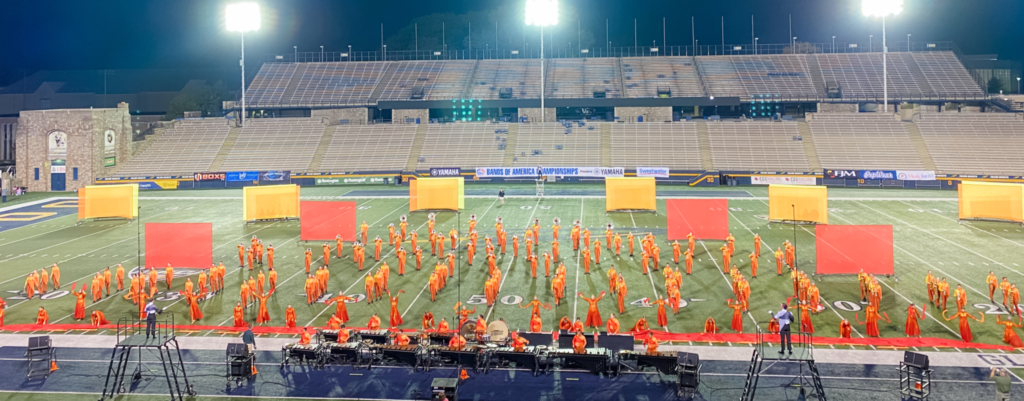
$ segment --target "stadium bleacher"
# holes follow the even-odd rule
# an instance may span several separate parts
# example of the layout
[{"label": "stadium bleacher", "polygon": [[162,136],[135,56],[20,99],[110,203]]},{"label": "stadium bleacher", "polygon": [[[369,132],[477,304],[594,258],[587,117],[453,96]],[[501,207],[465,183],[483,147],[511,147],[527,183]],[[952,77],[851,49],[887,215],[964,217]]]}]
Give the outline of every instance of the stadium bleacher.
[{"label": "stadium bleacher", "polygon": [[414,88],[423,88],[423,100],[454,99],[463,97],[463,93],[471,77],[476,61],[470,60],[445,61],[440,60],[433,60],[429,61],[412,61],[398,62],[398,66],[394,73],[385,85],[379,100],[408,100],[412,98]]},{"label": "stadium bleacher", "polygon": [[264,63],[260,70],[247,89],[246,94],[246,100],[251,107],[268,106],[278,105],[281,102],[286,89],[289,83],[292,79],[298,67],[298,64],[292,63]]},{"label": "stadium bleacher", "polygon": [[547,60],[549,69],[546,76],[545,96],[555,98],[594,98],[594,91],[604,91],[605,98],[622,98],[619,70],[619,59],[613,58],[583,58],[581,59],[553,59]]},{"label": "stadium bleacher", "polygon": [[917,126],[939,174],[1004,175],[1024,176],[1024,124],[1019,115],[999,113],[923,113]]},{"label": "stadium bleacher", "polygon": [[589,130],[585,127],[573,127],[571,133],[565,135],[566,129],[563,125],[556,123],[538,123],[536,124],[520,124],[513,162],[514,166],[535,166],[539,164],[546,166],[599,166],[601,161],[601,135],[599,129]]},{"label": "stadium bleacher", "polygon": [[250,119],[241,131],[226,155],[220,169],[227,171],[288,170],[295,172],[303,172],[308,168],[325,128],[319,119]]},{"label": "stadium bleacher", "polygon": [[907,131],[903,124],[890,114],[829,114],[817,113],[810,118],[808,124],[813,137],[815,149],[821,166],[826,169],[835,169],[924,170],[923,165]]},{"label": "stadium bleacher", "polygon": [[802,141],[798,140],[799,130],[796,122],[734,122],[712,121],[707,123],[713,166],[720,171],[773,171],[802,172],[811,171]]},{"label": "stadium bleacher", "polygon": [[[882,68],[882,55],[878,53],[834,53],[830,54],[818,54],[817,59],[825,82],[836,82],[841,86],[843,97],[881,97],[883,91]],[[911,57],[906,53],[888,53],[887,61],[888,69],[888,84],[890,97],[923,97],[923,91],[914,76],[904,57]]]},{"label": "stadium bleacher", "polygon": [[659,123],[625,124],[612,124],[611,129],[611,164],[617,167],[631,168],[642,167],[667,167],[675,169],[701,170],[700,150],[696,122]]},{"label": "stadium bleacher", "polygon": [[186,175],[209,170],[231,129],[227,120],[214,119],[212,120],[186,120],[180,121],[152,140],[151,144],[129,162],[117,170],[117,175],[124,176]]},{"label": "stadium bleacher", "polygon": [[340,125],[335,127],[335,131],[320,164],[320,170],[327,172],[373,171],[391,171],[404,169],[412,147],[416,132],[416,125],[404,124],[379,124],[375,125]]},{"label": "stadium bleacher", "polygon": [[984,96],[985,94],[953,52],[916,52],[911,54],[932,88],[939,95],[966,97],[967,96]]},{"label": "stadium bleacher", "polygon": [[685,57],[637,57],[635,58],[622,58],[622,66],[625,82],[625,97],[632,98],[658,97],[659,89],[666,89],[670,91],[672,97],[701,97],[705,95],[698,80],[696,69],[691,58]]},{"label": "stadium bleacher", "polygon": [[[428,126],[417,166],[420,170],[438,166],[472,168],[483,166],[501,165],[505,152],[504,148],[499,146],[504,144],[509,124],[471,123],[461,123],[457,124],[433,124]],[[495,133],[500,131],[505,133]]]},{"label": "stadium bleacher", "polygon": [[296,85],[294,92],[288,100],[293,104],[307,104],[311,105],[328,104],[368,103],[375,87],[379,83],[390,62],[321,62],[309,64]]},{"label": "stadium bleacher", "polygon": [[475,78],[471,98],[478,99],[498,99],[500,90],[504,88],[512,88],[512,98],[540,98],[540,60],[532,59],[511,59],[509,60],[481,60]]},{"label": "stadium bleacher", "polygon": [[724,97],[729,96],[737,96],[743,98],[762,95],[770,95],[784,98],[797,97],[814,97],[818,95],[813,83],[806,55],[792,55],[723,56],[713,56],[697,57],[698,65],[711,95]]}]

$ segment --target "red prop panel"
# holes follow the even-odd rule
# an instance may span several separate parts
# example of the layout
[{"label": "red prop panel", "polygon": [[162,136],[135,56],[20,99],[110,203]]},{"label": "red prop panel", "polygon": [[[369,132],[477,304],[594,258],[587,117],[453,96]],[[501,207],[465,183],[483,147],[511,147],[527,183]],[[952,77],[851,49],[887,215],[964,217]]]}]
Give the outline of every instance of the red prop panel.
[{"label": "red prop panel", "polygon": [[891,225],[816,225],[815,229],[816,243],[816,266],[817,274],[857,274],[862,268],[866,273],[890,275],[894,273],[893,238],[893,230]]},{"label": "red prop panel", "polygon": [[212,236],[212,223],[145,223],[145,266],[160,268],[166,267],[169,262],[174,267],[208,268],[212,265],[213,259]]},{"label": "red prop panel", "polygon": [[685,240],[687,235],[692,232],[697,239],[710,239],[723,240],[728,236],[729,230],[728,199],[668,199],[666,203],[668,218],[668,240]]},{"label": "red prop panel", "polygon": [[339,234],[344,241],[351,242],[356,241],[356,202],[318,201],[301,201],[300,206],[300,224],[301,228],[300,239],[304,241],[310,241],[333,240]]}]

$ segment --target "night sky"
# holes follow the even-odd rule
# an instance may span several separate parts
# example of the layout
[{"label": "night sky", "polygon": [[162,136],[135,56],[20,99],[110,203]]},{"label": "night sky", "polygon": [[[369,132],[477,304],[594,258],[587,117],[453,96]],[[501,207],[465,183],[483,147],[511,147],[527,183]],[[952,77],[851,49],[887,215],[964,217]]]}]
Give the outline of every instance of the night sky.
[{"label": "night sky", "polygon": [[[234,68],[239,53],[238,35],[224,31],[224,2],[205,0],[102,0],[93,2],[56,0],[37,1],[3,0],[4,23],[0,27],[0,87],[39,69],[202,68]],[[788,14],[793,14],[793,34],[801,41],[825,43],[835,34],[838,41],[867,42],[868,34],[875,34],[876,46],[881,35],[881,22],[860,15],[860,0],[730,0],[697,2],[677,0],[561,0],[579,9],[582,26],[599,38],[605,37],[605,18],[610,18],[609,38],[618,46],[633,43],[633,18],[638,18],[638,42],[643,46],[662,39],[662,17],[667,17],[667,45],[686,45],[690,43],[690,16],[696,16],[696,36],[701,44],[721,44],[720,17],[725,16],[725,40],[728,45],[750,43],[750,17],[753,13],[760,44],[788,43]],[[318,51],[321,44],[328,51],[344,51],[350,43],[356,51],[379,49],[381,22],[386,37],[418,17],[434,13],[486,12],[508,2],[489,0],[393,0],[389,1],[259,0],[264,16],[261,31],[246,35],[247,64],[255,66],[267,54],[289,54],[295,44],[302,51]],[[915,41],[954,41],[965,54],[997,53],[1001,59],[1020,60],[1024,55],[1024,0],[905,0],[904,13],[888,20],[888,39],[906,41],[906,33],[912,33]],[[577,25],[563,19],[560,24]]]}]

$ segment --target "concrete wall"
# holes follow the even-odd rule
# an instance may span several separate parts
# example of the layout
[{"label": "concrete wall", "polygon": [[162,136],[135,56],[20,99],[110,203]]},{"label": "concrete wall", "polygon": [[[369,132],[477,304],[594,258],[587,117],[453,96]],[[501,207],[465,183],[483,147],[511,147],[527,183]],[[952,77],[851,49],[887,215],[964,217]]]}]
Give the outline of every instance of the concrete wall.
[{"label": "concrete wall", "polygon": [[321,109],[315,109],[311,111],[311,117],[316,118],[321,117],[325,117],[329,119],[331,124],[338,124],[340,120],[345,119],[349,120],[349,124],[360,124],[358,125],[368,124],[371,116],[369,108],[362,107],[362,108]]},{"label": "concrete wall", "polygon": [[429,121],[429,109],[392,109],[392,122],[405,124],[406,118],[410,118],[414,119],[419,118],[421,124],[427,124]]},{"label": "concrete wall", "polygon": [[[58,158],[50,154],[48,144],[49,134],[58,131],[67,134],[66,175],[66,190],[73,191],[90,184],[98,177],[117,167],[103,168],[105,157],[113,156],[118,164],[129,162],[132,156],[131,121],[127,104],[122,103],[117,109],[76,109],[33,111],[22,111],[19,120],[19,128],[16,138],[16,162],[20,185],[28,187],[29,191],[50,191],[51,159]],[[105,151],[104,140],[108,130],[116,140],[114,150],[108,155]],[[35,179],[34,170],[39,168],[39,180]],[[73,170],[78,168],[78,180],[74,179]]]},{"label": "concrete wall", "polygon": [[672,107],[615,107],[615,116],[621,121],[636,122],[638,116],[643,116],[643,122],[663,122],[672,120]]},{"label": "concrete wall", "polygon": [[818,113],[857,113],[859,109],[858,105],[854,103],[818,103],[817,109]]},{"label": "concrete wall", "polygon": [[[540,108],[519,108],[519,114],[520,118],[527,117],[529,122],[540,122],[541,118],[541,113]],[[545,108],[545,117],[544,115],[545,122],[557,122],[556,109],[554,108]]]}]

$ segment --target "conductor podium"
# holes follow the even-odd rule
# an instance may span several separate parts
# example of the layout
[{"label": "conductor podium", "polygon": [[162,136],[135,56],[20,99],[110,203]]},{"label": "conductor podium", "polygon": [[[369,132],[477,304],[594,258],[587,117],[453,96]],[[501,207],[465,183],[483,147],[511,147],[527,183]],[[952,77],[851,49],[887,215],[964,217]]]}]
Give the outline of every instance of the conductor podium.
[{"label": "conductor podium", "polygon": [[[752,356],[745,385],[740,400],[745,401],[751,401],[757,399],[755,396],[760,375],[765,373],[775,366],[785,366],[794,363],[798,364],[797,373],[786,387],[808,387],[811,392],[807,397],[815,396],[818,400],[823,401],[827,400],[813,356],[813,345],[811,333],[793,331],[791,338],[792,351],[785,354],[779,352],[772,346],[772,342],[778,344],[779,334],[765,333],[758,325],[757,340]],[[791,327],[799,327],[799,321],[791,323]],[[770,361],[769,366],[764,366],[764,361]],[[805,364],[807,369],[805,373]]]},{"label": "conductor podium", "polygon": [[[171,399],[180,401],[184,399],[182,390],[184,386],[185,394],[195,397],[195,391],[189,382],[175,335],[173,314],[169,317],[157,322],[153,335],[148,335],[145,321],[134,317],[119,319],[117,326],[117,342],[111,356],[103,391],[100,400],[116,397],[118,393],[126,393],[125,379],[128,366],[136,362],[135,372],[131,375],[131,382],[141,381],[144,371],[154,372],[157,370],[150,370],[142,361],[142,350],[154,351],[158,354]],[[139,356],[137,362],[131,360],[133,351]]]}]

